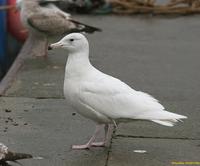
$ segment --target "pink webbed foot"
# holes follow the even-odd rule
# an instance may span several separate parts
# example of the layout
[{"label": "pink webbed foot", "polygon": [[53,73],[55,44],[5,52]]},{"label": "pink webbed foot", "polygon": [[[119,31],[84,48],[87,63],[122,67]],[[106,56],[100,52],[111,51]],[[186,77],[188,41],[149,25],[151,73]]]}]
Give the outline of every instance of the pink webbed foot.
[{"label": "pink webbed foot", "polygon": [[105,136],[104,141],[100,142],[93,142],[95,139],[101,128],[101,125],[97,125],[94,134],[86,144],[80,145],[74,145],[73,144],[72,149],[83,150],[90,149],[90,147],[105,147],[106,141],[108,139],[109,131],[109,125],[106,125],[105,128]]},{"label": "pink webbed foot", "polygon": [[91,145],[91,146],[98,147],[105,147],[105,142],[93,142]]},{"label": "pink webbed foot", "polygon": [[87,144],[83,144],[85,145],[72,145],[72,149],[83,150],[88,150],[91,146]]},{"label": "pink webbed foot", "polygon": [[92,143],[91,144],[91,145],[86,144],[82,145],[72,145],[72,149],[83,150],[91,149],[90,148],[91,146],[96,147],[104,147],[105,146],[105,142],[94,142]]}]

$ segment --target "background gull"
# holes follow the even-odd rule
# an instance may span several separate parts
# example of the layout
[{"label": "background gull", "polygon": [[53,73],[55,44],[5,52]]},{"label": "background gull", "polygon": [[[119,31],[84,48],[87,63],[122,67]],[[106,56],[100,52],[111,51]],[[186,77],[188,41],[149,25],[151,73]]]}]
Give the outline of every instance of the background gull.
[{"label": "background gull", "polygon": [[[68,35],[62,39],[58,42],[50,45],[48,49],[61,48],[68,50],[68,58],[65,71],[64,88],[64,93],[65,97],[70,104],[82,115],[94,121],[97,125],[96,129],[94,134],[89,141],[89,142],[83,145],[74,145],[73,148],[76,149],[84,149],[89,148],[92,146],[104,146],[109,134],[108,129],[111,124],[117,125],[120,122],[125,122],[137,120],[145,120],[150,121],[166,126],[172,127],[174,124],[182,119],[186,119],[188,117],[181,115],[166,111],[164,107],[154,98],[148,94],[140,91],[136,91],[123,82],[111,76],[105,74],[93,67],[89,60],[89,45],[87,39],[81,34],[77,33],[73,33]],[[94,142],[98,133],[103,125],[105,126],[105,139],[101,142]]]},{"label": "background gull", "polygon": [[21,3],[21,11],[20,13],[22,22],[27,29],[29,30],[29,37],[27,42],[26,43],[31,51],[27,52],[27,54],[29,54],[39,56],[46,56],[47,54],[48,37],[50,36],[57,35],[61,35],[66,33],[77,32],[83,32],[92,33],[96,31],[100,31],[100,29],[81,23],[72,19],[69,14],[65,13],[59,9],[59,8],[54,5],[50,5],[46,4],[45,6],[41,6],[40,4],[40,0],[22,0]]}]

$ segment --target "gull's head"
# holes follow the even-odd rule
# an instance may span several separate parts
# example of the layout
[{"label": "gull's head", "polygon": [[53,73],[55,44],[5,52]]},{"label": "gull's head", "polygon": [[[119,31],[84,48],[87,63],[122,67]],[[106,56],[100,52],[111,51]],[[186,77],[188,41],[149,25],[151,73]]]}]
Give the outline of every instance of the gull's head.
[{"label": "gull's head", "polygon": [[89,49],[89,45],[87,40],[85,36],[83,34],[79,33],[73,33],[69,34],[56,43],[52,44],[50,44],[48,48],[49,50],[57,48],[62,48],[68,51],[69,53],[82,52]]}]

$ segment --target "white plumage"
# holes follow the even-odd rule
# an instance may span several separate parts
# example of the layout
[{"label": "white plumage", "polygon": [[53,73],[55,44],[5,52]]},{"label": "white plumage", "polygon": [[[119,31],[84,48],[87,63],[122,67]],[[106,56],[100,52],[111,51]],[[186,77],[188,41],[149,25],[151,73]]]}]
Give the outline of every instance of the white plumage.
[{"label": "white plumage", "polygon": [[[60,47],[68,50],[69,55],[66,66],[64,85],[64,93],[67,100],[80,114],[92,120],[98,124],[115,124],[122,121],[143,120],[147,120],[167,126],[173,126],[178,120],[187,118],[186,116],[180,115],[166,111],[164,107],[154,98],[148,94],[133,89],[123,82],[111,76],[105,74],[98,70],[92,66],[89,60],[89,45],[87,39],[81,34],[77,33],[73,33],[68,35],[58,42],[50,45],[51,49]],[[88,148],[93,144],[94,138],[85,145],[74,146],[74,148],[82,149]],[[95,133],[98,133],[99,128],[98,127]]]}]

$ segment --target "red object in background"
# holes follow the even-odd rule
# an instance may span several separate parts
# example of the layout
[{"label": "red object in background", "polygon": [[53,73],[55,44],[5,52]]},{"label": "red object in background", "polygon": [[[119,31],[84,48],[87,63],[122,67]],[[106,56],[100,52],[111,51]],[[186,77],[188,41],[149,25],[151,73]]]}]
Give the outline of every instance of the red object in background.
[{"label": "red object in background", "polygon": [[[7,24],[8,32],[15,38],[19,41],[24,42],[26,39],[28,35],[28,32],[27,31],[23,26],[20,20],[20,13],[14,8],[9,10],[8,9],[7,16]],[[7,4],[10,5],[14,5],[16,4],[16,0],[7,0]]]}]

